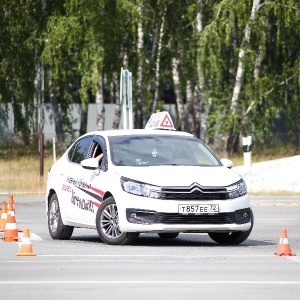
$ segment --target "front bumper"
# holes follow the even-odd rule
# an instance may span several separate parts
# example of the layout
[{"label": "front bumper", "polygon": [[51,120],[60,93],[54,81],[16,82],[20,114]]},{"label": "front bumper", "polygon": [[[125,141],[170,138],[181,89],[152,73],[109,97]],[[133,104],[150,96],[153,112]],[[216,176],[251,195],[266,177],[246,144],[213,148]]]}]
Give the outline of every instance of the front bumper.
[{"label": "front bumper", "polygon": [[[181,232],[219,232],[246,231],[250,229],[251,225],[251,210],[249,206],[249,196],[247,195],[234,199],[227,200],[191,201],[187,200],[183,201],[170,201],[154,199],[144,198],[132,195],[125,200],[123,195],[123,201],[117,201],[119,215],[120,229],[124,232],[168,232],[172,231]],[[212,215],[201,214],[195,215],[184,215],[178,213],[178,204],[219,204],[219,213]]]}]

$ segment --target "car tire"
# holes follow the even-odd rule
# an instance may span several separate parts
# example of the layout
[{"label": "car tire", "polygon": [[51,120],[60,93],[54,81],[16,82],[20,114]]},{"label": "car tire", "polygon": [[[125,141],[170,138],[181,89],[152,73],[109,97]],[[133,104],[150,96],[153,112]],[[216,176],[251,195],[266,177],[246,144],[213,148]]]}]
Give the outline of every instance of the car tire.
[{"label": "car tire", "polygon": [[251,219],[251,227],[246,231],[234,232],[224,233],[220,233],[214,232],[208,233],[209,237],[216,242],[223,245],[237,245],[245,241],[249,236],[252,230],[254,222],[254,216],[251,210],[250,221]]},{"label": "car tire", "polygon": [[49,204],[48,211],[48,229],[51,237],[54,239],[66,240],[69,239],[72,235],[74,228],[73,226],[68,226],[63,224],[61,216],[58,198],[56,194],[54,193],[51,197]]},{"label": "car tire", "polygon": [[110,197],[103,201],[98,209],[96,216],[96,227],[99,235],[102,241],[108,244],[113,245],[122,245],[129,244],[138,239],[139,233],[132,233],[122,232],[119,227],[118,209],[115,201],[113,197]]},{"label": "car tire", "polygon": [[169,239],[178,237],[179,233],[177,232],[171,232],[169,233],[158,233],[158,235],[160,238],[164,238]]}]

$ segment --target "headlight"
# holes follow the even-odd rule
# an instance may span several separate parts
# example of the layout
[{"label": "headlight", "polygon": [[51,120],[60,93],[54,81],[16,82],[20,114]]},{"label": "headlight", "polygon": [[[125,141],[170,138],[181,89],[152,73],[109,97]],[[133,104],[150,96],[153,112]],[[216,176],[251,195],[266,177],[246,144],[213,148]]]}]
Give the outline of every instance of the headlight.
[{"label": "headlight", "polygon": [[158,199],[161,198],[161,189],[160,187],[137,181],[133,180],[123,177],[121,177],[120,182],[121,180],[121,185],[124,191],[128,193],[140,196]]},{"label": "headlight", "polygon": [[228,195],[228,196],[230,199],[239,197],[246,194],[247,192],[247,187],[245,181],[242,179],[235,184],[227,187]]}]

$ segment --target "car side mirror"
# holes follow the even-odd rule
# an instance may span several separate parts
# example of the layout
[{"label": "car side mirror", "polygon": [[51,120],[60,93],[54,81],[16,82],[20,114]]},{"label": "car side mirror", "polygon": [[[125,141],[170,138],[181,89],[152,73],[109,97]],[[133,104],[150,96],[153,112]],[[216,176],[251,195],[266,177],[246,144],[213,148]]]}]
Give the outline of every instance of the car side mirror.
[{"label": "car side mirror", "polygon": [[231,160],[224,158],[222,158],[221,161],[222,164],[229,169],[231,169],[233,166],[233,162]]},{"label": "car side mirror", "polygon": [[80,163],[81,165],[84,169],[93,170],[97,169],[99,167],[99,163],[98,159],[94,158],[89,158],[84,160]]}]

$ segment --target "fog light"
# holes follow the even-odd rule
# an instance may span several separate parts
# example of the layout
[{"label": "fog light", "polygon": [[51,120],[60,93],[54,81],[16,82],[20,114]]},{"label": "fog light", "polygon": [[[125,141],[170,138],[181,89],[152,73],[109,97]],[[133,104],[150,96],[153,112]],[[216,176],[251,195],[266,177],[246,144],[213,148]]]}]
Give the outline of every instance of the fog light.
[{"label": "fog light", "polygon": [[243,215],[244,218],[247,218],[248,217],[248,213],[246,211]]},{"label": "fog light", "polygon": [[247,223],[251,221],[250,214],[250,208],[246,208],[248,209],[244,209],[235,211],[234,216],[235,214],[235,219],[237,224],[243,224]]},{"label": "fog light", "polygon": [[157,212],[153,211],[140,210],[134,209],[127,209],[126,212],[126,214],[128,222],[132,223],[149,225],[155,222],[157,218]]}]

